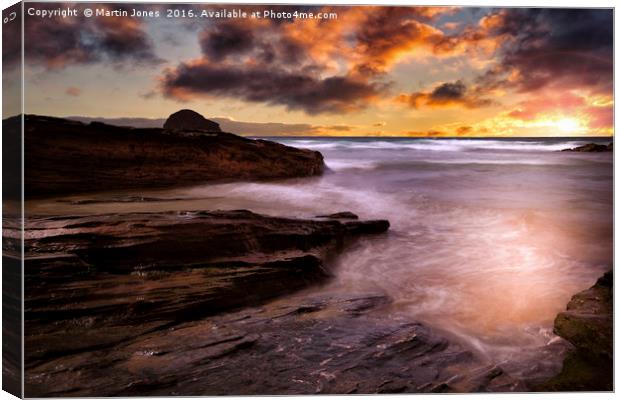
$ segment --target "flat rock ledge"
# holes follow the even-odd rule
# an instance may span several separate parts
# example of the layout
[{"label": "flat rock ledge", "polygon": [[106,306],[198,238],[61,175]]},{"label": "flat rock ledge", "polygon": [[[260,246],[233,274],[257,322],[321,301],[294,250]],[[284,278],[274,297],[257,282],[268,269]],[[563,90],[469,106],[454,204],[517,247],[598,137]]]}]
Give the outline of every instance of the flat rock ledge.
[{"label": "flat rock ledge", "polygon": [[557,315],[554,324],[554,332],[572,344],[574,348],[565,359],[561,373],[542,386],[539,390],[566,391],[613,391],[613,272],[609,271],[599,278],[594,286],[575,295],[569,302],[565,311]]},{"label": "flat rock ledge", "polygon": [[207,211],[110,214],[91,216],[45,217],[28,217],[25,236],[25,277],[27,290],[25,294],[27,367],[44,363],[58,356],[107,347],[154,330],[239,308],[258,305],[265,301],[326,280],[331,275],[325,266],[326,259],[335,255],[356,236],[385,233],[389,227],[389,221],[348,221],[317,219],[304,220],[269,217],[242,210],[232,211]]},{"label": "flat rock ledge", "polygon": [[[314,176],[322,174],[326,168],[320,152],[296,148],[265,140],[254,140],[219,131],[164,129],[155,128],[143,129],[114,126],[96,122],[88,124],[65,119],[32,115],[25,115],[24,151],[27,162],[25,168],[25,196],[49,197],[110,190],[177,187],[216,181],[252,181]],[[18,157],[21,152],[20,116],[3,120],[3,145],[7,150],[8,157]],[[16,179],[4,184],[7,189],[20,184]],[[22,191],[6,191],[18,194]],[[19,160],[6,160],[15,163]]]}]

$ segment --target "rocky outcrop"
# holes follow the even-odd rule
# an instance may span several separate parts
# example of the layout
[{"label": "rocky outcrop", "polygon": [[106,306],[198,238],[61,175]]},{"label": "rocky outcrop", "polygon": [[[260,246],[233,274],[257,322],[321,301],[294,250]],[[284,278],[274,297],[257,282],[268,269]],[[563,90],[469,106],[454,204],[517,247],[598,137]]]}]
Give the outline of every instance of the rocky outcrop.
[{"label": "rocky outcrop", "polygon": [[221,132],[220,126],[215,122],[208,120],[198,113],[192,110],[184,109],[170,115],[163,125],[164,129],[171,130],[197,130],[209,132]]},{"label": "rocky outcrop", "polygon": [[330,275],[323,261],[357,235],[384,233],[390,225],[387,221],[300,220],[262,216],[248,211],[234,211],[107,214],[94,216],[56,217],[29,217],[26,226],[25,251],[26,365],[33,366],[57,357],[115,345],[131,338],[183,322],[195,320],[240,307],[255,306],[266,300],[325,280]]},{"label": "rocky outcrop", "polygon": [[460,345],[452,342],[423,324],[381,317],[391,300],[384,295],[370,292],[356,295],[316,295],[300,299],[290,296],[286,302],[276,302],[169,327],[134,336],[102,351],[92,349],[82,353],[62,356],[53,364],[40,363],[27,369],[26,388],[28,396],[66,396],[229,395],[348,394],[430,392],[496,391],[524,390],[498,366],[482,364],[472,352]]},{"label": "rocky outcrop", "polygon": [[[226,180],[261,180],[311,176],[320,174],[326,169],[320,152],[295,148],[264,140],[253,140],[222,132],[211,133],[157,129],[137,129],[113,126],[95,122],[87,125],[79,122],[56,118],[27,115],[25,119],[25,191],[27,197],[63,195],[78,193],[133,188],[168,187]],[[20,137],[19,131],[4,133],[10,136]],[[20,127],[5,120],[4,127]]]},{"label": "rocky outcrop", "polygon": [[573,296],[568,304],[567,309],[556,317],[554,325],[554,332],[565,339],[573,345],[574,349],[565,359],[562,372],[543,386],[541,390],[574,391],[578,390],[599,391],[613,391],[613,276],[611,270],[602,277],[592,287]]},{"label": "rocky outcrop", "polygon": [[594,143],[590,143],[580,146],[573,148],[565,149],[561,151],[576,152],[604,152],[613,151],[613,142],[606,145],[598,144]]}]

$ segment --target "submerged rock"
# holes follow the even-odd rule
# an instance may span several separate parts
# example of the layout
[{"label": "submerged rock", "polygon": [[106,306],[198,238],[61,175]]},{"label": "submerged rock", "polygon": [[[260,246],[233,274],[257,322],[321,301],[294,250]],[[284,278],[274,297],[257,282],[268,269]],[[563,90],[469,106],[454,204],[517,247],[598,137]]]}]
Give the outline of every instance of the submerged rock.
[{"label": "submerged rock", "polygon": [[554,325],[554,332],[568,341],[574,346],[574,350],[565,359],[562,372],[557,376],[542,386],[541,390],[573,391],[577,390],[600,391],[613,391],[613,273],[609,271],[597,281],[594,286],[575,295],[567,305],[567,309],[556,317]]},{"label": "submerged rock", "polygon": [[[258,180],[313,176],[322,174],[325,168],[322,156],[320,152],[291,147],[265,140],[252,140],[228,133],[220,132],[194,134],[190,132],[159,129],[136,129],[97,123],[88,124],[59,118],[26,115],[24,140],[25,160],[25,193],[27,197],[36,196],[40,197],[110,190],[182,186],[220,180]],[[19,124],[12,124],[8,118],[3,125],[8,131],[4,134],[12,138],[20,139]]]},{"label": "submerged rock", "polygon": [[219,124],[205,118],[200,114],[192,110],[184,109],[170,115],[163,125],[164,129],[173,130],[200,130],[212,132],[221,132]]},{"label": "submerged rock", "polygon": [[607,145],[603,145],[594,143],[591,143],[573,148],[567,149],[561,151],[576,152],[604,152],[613,151],[613,142]]}]

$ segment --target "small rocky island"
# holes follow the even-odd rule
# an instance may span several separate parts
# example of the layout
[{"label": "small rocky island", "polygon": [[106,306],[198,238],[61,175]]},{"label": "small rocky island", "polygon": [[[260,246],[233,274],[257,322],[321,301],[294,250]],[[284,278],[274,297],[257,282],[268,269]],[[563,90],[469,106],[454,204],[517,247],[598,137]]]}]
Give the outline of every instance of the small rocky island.
[{"label": "small rocky island", "polygon": [[590,143],[580,146],[572,148],[561,150],[564,152],[597,152],[595,153],[602,152],[609,152],[613,151],[613,141],[607,145],[600,144],[594,143]]}]

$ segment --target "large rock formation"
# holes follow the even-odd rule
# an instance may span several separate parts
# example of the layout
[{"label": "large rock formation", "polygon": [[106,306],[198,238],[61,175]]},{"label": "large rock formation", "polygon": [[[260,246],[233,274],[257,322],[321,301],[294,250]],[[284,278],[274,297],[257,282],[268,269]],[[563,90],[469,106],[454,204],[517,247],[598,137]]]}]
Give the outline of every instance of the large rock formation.
[{"label": "large rock formation", "polygon": [[198,130],[212,132],[221,132],[219,124],[215,122],[208,120],[198,113],[194,111],[186,109],[184,109],[170,115],[163,125],[164,129],[175,130]]},{"label": "large rock formation", "polygon": [[[206,133],[197,133],[159,129],[137,129],[113,126],[94,122],[87,125],[79,122],[56,118],[27,115],[25,119],[25,196],[42,196],[65,195],[83,192],[187,185],[219,180],[260,180],[310,176],[321,174],[325,168],[322,156],[319,152],[295,148],[264,140],[253,140],[222,132]],[[19,127],[19,124],[12,124],[5,120],[5,127]],[[4,134],[20,138],[18,131]]]},{"label": "large rock formation", "polygon": [[557,315],[554,325],[554,332],[568,341],[574,346],[574,350],[565,359],[562,372],[557,376],[542,386],[540,390],[575,391],[579,390],[596,391],[613,391],[613,276],[611,270],[602,277],[591,288],[581,292],[572,297],[565,311]]}]

